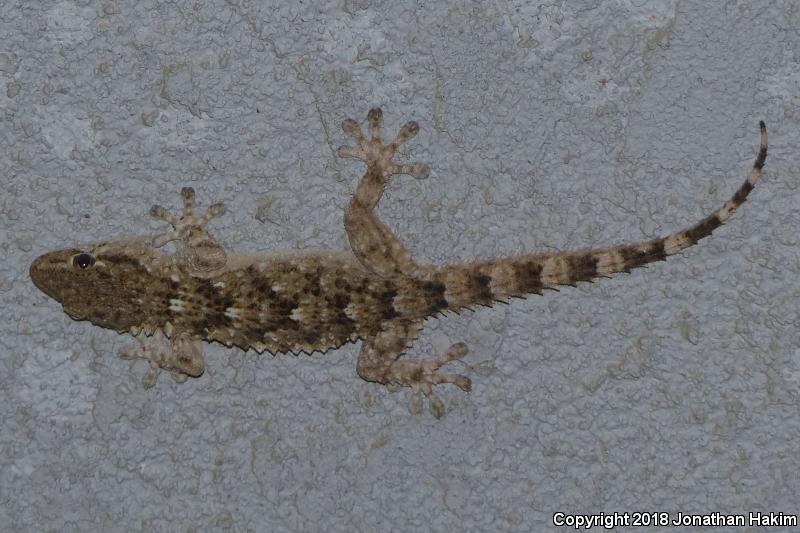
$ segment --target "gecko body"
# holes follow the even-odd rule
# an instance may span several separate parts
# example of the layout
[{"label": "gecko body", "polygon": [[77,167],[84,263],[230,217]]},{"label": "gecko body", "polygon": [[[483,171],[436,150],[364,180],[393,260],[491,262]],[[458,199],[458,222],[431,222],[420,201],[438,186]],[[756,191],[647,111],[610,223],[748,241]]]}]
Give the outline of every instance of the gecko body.
[{"label": "gecko body", "polygon": [[[222,204],[211,205],[201,216],[195,213],[195,194],[191,188],[182,189],[184,208],[180,217],[154,205],[151,214],[170,223],[173,230],[154,237],[121,238],[47,253],[37,258],[30,267],[31,278],[42,291],[63,304],[64,311],[73,318],[137,336],[139,344],[123,350],[122,357],[147,359],[152,367],[145,377],[145,386],[153,386],[159,369],[169,371],[178,382],[203,374],[204,365],[200,341],[215,341],[231,346],[275,353],[325,351],[359,339],[363,341],[356,372],[367,381],[413,388],[411,412],[420,412],[422,394],[429,399],[431,412],[439,418],[445,409],[432,387],[449,382],[468,392],[471,385],[467,377],[440,371],[440,367],[467,354],[466,345],[458,342],[436,357],[426,360],[405,360],[400,357],[418,334],[425,320],[444,313],[469,309],[603,277],[662,260],[697,243],[726,221],[743,202],[759,178],[767,153],[766,127],[761,123],[761,146],[748,179],[724,205],[692,227],[646,242],[586,250],[530,254],[441,266],[416,263],[396,236],[373,213],[389,177],[394,174],[427,175],[426,166],[397,164],[392,159],[398,147],[417,133],[418,124],[409,121],[389,143],[381,141],[381,109],[373,109],[368,113],[369,139],[354,120],[344,120],[342,127],[358,146],[339,148],[340,156],[362,159],[368,168],[344,214],[351,252],[316,251],[276,252],[242,255],[226,250],[204,229],[207,222],[223,213]],[[177,251],[170,255],[159,249],[169,241],[177,241]]]}]

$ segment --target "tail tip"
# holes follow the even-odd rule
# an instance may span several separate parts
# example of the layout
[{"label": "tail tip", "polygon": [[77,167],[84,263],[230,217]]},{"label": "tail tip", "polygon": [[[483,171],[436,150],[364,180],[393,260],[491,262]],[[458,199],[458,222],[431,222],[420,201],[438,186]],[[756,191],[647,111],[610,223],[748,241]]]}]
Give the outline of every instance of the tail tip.
[{"label": "tail tip", "polygon": [[764,121],[762,120],[759,121],[759,126],[761,131],[765,131],[766,130],[766,126]]}]

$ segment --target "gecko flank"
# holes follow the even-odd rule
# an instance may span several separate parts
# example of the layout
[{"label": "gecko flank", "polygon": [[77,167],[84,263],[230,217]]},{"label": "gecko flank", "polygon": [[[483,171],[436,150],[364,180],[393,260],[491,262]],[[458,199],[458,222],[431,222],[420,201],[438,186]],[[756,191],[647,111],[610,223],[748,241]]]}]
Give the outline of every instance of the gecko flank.
[{"label": "gecko flank", "polygon": [[[214,204],[201,215],[195,213],[195,192],[190,188],[182,189],[183,211],[179,217],[156,205],[150,214],[171,224],[172,230],[154,237],[123,238],[48,253],[37,258],[30,267],[30,276],[38,288],[62,304],[68,316],[136,336],[140,343],[122,351],[122,357],[148,359],[151,368],[145,377],[145,387],[153,386],[159,369],[167,370],[178,382],[201,375],[204,369],[201,341],[217,341],[228,346],[274,352],[325,351],[356,340],[363,340],[356,370],[363,380],[413,389],[411,412],[418,413],[425,394],[435,417],[443,415],[444,405],[433,391],[433,386],[449,382],[469,392],[469,378],[440,371],[442,366],[467,354],[464,343],[456,343],[442,354],[424,361],[401,358],[427,318],[493,303],[630,270],[671,256],[693,245],[724,223],[747,198],[760,176],[767,154],[767,132],[762,121],[760,149],[748,178],[723,206],[691,227],[651,241],[586,250],[531,254],[442,266],[417,264],[397,237],[378,218],[374,211],[389,177],[395,174],[427,175],[424,164],[398,164],[392,159],[398,147],[418,133],[418,123],[408,122],[388,144],[381,141],[381,109],[373,109],[368,113],[369,138],[354,120],[345,120],[341,127],[357,144],[339,148],[339,156],[361,159],[368,166],[345,212],[344,221],[352,252],[305,251],[240,255],[223,248],[205,229],[206,222],[224,213],[222,204]],[[169,241],[177,241],[177,253],[167,254],[158,249]]]}]

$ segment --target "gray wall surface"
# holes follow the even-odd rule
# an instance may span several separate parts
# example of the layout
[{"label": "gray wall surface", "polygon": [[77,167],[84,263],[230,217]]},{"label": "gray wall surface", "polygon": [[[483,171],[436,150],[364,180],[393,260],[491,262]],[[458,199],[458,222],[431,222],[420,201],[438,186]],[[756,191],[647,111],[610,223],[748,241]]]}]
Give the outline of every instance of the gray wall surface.
[{"label": "gray wall surface", "polygon": [[[554,513],[642,512],[695,513],[800,512],[800,285],[798,279],[800,100],[800,5],[796,2],[592,2],[339,0],[326,2],[64,0],[59,2],[5,2],[0,12],[0,179],[2,185],[0,289],[4,311],[0,334],[0,531],[551,531]],[[348,140],[338,125],[348,116],[361,121],[370,107],[383,106],[387,134],[414,118],[422,129],[397,159],[428,163],[428,179],[396,175],[377,211],[420,261],[439,263],[534,251],[581,248],[654,238],[687,226],[722,204],[746,178],[758,148],[758,120],[767,121],[771,143],[763,180],[730,222],[688,252],[634,273],[429,322],[407,357],[429,357],[462,340],[471,353],[448,368],[473,378],[472,393],[441,386],[448,413],[441,420],[408,414],[409,392],[389,392],[356,376],[357,343],[323,354],[273,356],[206,344],[206,375],[179,385],[163,375],[150,391],[140,385],[148,366],[115,357],[133,339],[71,318],[31,284],[27,269],[33,259],[46,251],[127,234],[152,234],[165,228],[147,215],[153,202],[178,208],[180,187],[193,185],[201,205],[223,200],[229,212],[210,226],[221,241],[239,251],[318,248],[347,249],[341,214],[365,167],[335,154]]]}]

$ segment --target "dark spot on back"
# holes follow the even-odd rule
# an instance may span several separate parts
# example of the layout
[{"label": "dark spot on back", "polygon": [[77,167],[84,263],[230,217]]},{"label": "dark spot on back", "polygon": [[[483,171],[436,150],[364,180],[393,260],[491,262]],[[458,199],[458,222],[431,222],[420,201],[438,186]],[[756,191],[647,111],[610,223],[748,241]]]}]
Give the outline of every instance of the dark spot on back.
[{"label": "dark spot on back", "polygon": [[354,320],[346,315],[341,309],[335,316],[330,326],[333,333],[336,337],[342,339],[342,341],[349,338],[356,328],[356,324]]},{"label": "dark spot on back", "polygon": [[382,308],[381,315],[381,319],[386,320],[390,320],[396,318],[401,315],[399,313],[392,305]]},{"label": "dark spot on back", "polygon": [[277,295],[267,303],[270,311],[275,314],[289,316],[292,312],[292,311],[298,307],[298,302],[290,297],[281,295]]},{"label": "dark spot on back", "polygon": [[255,268],[251,266],[246,269],[247,278],[252,286],[260,295],[268,297],[272,296],[274,292],[272,288],[273,280],[265,276]]},{"label": "dark spot on back", "polygon": [[223,313],[213,312],[205,316],[196,320],[192,321],[191,325],[194,331],[200,333],[207,333],[219,328],[229,326],[231,319]]},{"label": "dark spot on back", "polygon": [[395,288],[390,286],[385,286],[383,291],[377,294],[376,295],[380,309],[380,315],[383,320],[390,320],[400,315],[394,306],[394,299],[397,295],[397,292]]},{"label": "dark spot on back", "polygon": [[318,267],[315,271],[311,272],[307,272],[303,275],[306,282],[306,290],[311,294],[315,296],[319,296],[321,292],[321,288],[320,283],[321,275],[320,270]]},{"label": "dark spot on back", "polygon": [[[181,296],[173,289],[164,295],[162,302],[164,307],[163,314],[170,319],[188,326],[194,332],[203,335],[230,326],[232,319],[226,315],[227,308],[234,306],[234,298],[220,288],[213,286],[214,280],[194,277],[189,277],[185,282],[185,294]],[[170,309],[171,299],[183,298],[188,308],[181,311],[174,311]]]},{"label": "dark spot on back", "polygon": [[320,335],[318,331],[314,330],[305,330],[302,335],[304,341],[308,344],[313,346],[319,339]]},{"label": "dark spot on back", "polygon": [[338,293],[333,296],[333,302],[336,307],[343,310],[349,305],[350,301],[350,296],[345,293]]},{"label": "dark spot on back", "polygon": [[291,319],[287,316],[269,316],[264,319],[264,322],[260,330],[264,332],[269,332],[290,331],[299,329],[299,323]]}]

